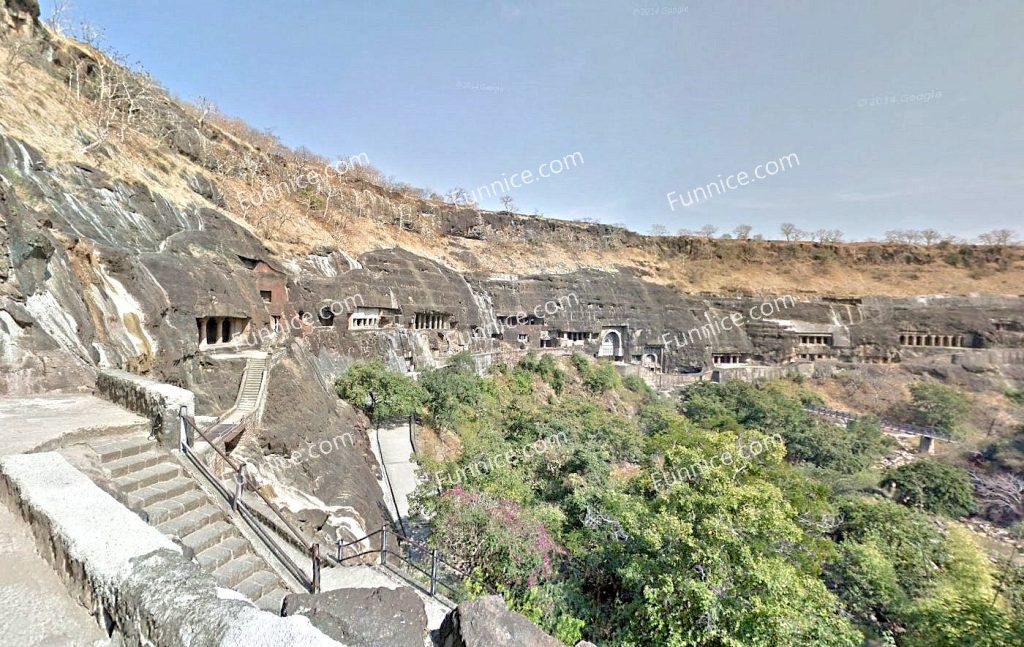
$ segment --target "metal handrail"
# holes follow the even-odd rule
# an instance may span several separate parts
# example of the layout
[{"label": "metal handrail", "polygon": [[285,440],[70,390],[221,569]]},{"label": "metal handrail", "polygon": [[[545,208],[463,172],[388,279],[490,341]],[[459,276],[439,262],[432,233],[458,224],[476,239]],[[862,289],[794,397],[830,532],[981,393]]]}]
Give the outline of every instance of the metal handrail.
[{"label": "metal handrail", "polygon": [[[320,572],[321,562],[319,552],[319,544],[306,541],[302,536],[283,515],[278,508],[256,489],[252,489],[260,498],[280,519],[312,558],[312,578],[307,578],[304,571],[279,547],[256,520],[256,515],[240,496],[246,482],[244,464],[239,466],[224,452],[211,441],[182,407],[179,411],[179,417],[183,426],[179,445],[182,451],[199,469],[225,499],[231,501],[233,510],[239,514],[292,575],[314,594],[320,591]],[[234,495],[228,493],[221,482],[195,454],[185,432],[185,426],[189,427],[201,437],[237,474],[236,479],[238,490]]]},{"label": "metal handrail", "polygon": [[[275,514],[302,545],[306,550],[312,550],[312,544],[306,541],[302,535],[283,515],[278,508],[257,489],[251,489]],[[183,416],[183,420],[209,444],[226,463],[237,473],[244,479],[242,467],[236,464],[226,453],[222,451],[200,430],[191,417],[187,416]]]},{"label": "metal handrail", "polygon": [[[386,567],[388,554],[396,557],[413,569],[428,578],[430,586],[429,595],[436,597],[438,585],[457,595],[458,590],[438,577],[438,566],[444,566],[464,578],[472,577],[472,574],[453,564],[451,560],[425,544],[402,534],[385,525],[377,531],[347,542],[336,541],[337,553],[337,560],[340,564],[369,554],[380,554],[380,564]],[[430,555],[431,567],[429,572],[401,552],[388,549],[388,535],[393,533],[399,545],[405,544],[422,550]],[[373,548],[347,556],[342,555],[342,549],[364,542],[378,535],[382,535],[380,548]],[[500,593],[485,583],[484,587],[494,594]],[[415,580],[398,572],[404,577],[414,584],[418,584]]]},{"label": "metal handrail", "polygon": [[[878,420],[883,427],[900,431],[904,431],[911,434],[929,437],[950,442],[955,442],[952,436],[946,433],[930,427],[924,427],[908,423],[903,423],[882,419]],[[815,405],[807,404],[804,409],[812,412],[852,421],[860,417],[848,412]]]}]

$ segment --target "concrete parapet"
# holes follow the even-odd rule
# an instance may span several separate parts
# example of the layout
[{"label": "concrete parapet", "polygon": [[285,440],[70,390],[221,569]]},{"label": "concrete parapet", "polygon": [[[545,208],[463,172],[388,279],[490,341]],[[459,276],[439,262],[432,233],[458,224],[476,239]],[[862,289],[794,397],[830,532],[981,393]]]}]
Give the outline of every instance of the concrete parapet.
[{"label": "concrete parapet", "polygon": [[103,397],[131,411],[147,417],[152,421],[153,431],[164,445],[172,446],[177,442],[179,433],[178,413],[181,406],[185,406],[191,416],[195,414],[195,396],[191,391],[121,370],[103,369],[97,377],[97,390]]},{"label": "concrete parapet", "polygon": [[28,522],[40,553],[55,569],[73,595],[94,612],[106,628],[119,630],[127,646],[208,647],[220,646],[277,647],[308,645],[315,647],[338,647],[342,645],[315,629],[305,617],[282,618],[260,610],[233,591],[218,588],[212,576],[203,572],[197,564],[184,558],[179,547],[92,483],[88,478],[55,453],[12,455],[0,458],[0,499]]}]

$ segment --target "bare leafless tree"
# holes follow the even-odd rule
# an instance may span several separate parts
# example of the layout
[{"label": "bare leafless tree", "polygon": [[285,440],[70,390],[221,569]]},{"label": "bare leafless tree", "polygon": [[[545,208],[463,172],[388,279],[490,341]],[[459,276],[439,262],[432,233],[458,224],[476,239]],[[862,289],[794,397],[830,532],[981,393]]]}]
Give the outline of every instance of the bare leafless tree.
[{"label": "bare leafless tree", "polygon": [[972,474],[972,479],[979,499],[989,515],[999,520],[1008,521],[1014,521],[1024,518],[1024,479],[1010,473],[1004,472],[990,475],[982,475]]},{"label": "bare leafless tree", "polygon": [[668,232],[667,227],[661,224],[653,224],[650,228],[650,236],[667,236]]},{"label": "bare leafless tree", "polygon": [[989,232],[984,233],[978,236],[979,242],[984,245],[997,246],[1005,246],[1011,244],[1015,237],[1015,231],[1008,229],[996,229]]},{"label": "bare leafless tree", "polygon": [[698,233],[703,237],[709,239],[713,237],[718,230],[718,228],[711,224],[707,224],[700,229]]},{"label": "bare leafless tree", "polygon": [[780,230],[786,241],[791,241],[799,240],[800,236],[800,230],[792,223],[784,223],[780,226]]},{"label": "bare leafless tree", "polygon": [[931,246],[936,244],[940,241],[942,237],[941,233],[934,229],[929,229],[921,230],[920,235],[925,245]]},{"label": "bare leafless tree", "polygon": [[506,212],[511,213],[515,212],[515,203],[513,198],[510,194],[506,194],[501,196],[500,200]]},{"label": "bare leafless tree", "polygon": [[64,34],[68,25],[72,3],[68,0],[58,0],[54,5],[49,17],[45,21],[51,30],[58,34]]},{"label": "bare leafless tree", "polygon": [[749,238],[753,228],[749,225],[744,224],[740,224],[735,228],[733,232],[736,239],[741,240],[746,240]]}]

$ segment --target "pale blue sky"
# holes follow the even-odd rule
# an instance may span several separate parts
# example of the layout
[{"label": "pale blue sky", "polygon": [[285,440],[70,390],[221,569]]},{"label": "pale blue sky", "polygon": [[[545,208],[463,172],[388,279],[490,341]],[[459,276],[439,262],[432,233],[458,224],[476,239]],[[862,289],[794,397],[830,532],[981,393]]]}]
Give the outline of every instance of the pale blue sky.
[{"label": "pale blue sky", "polygon": [[[585,164],[511,192],[520,211],[564,218],[592,217],[645,232],[656,222],[672,231],[713,223],[724,231],[744,222],[774,238],[780,222],[790,221],[805,229],[840,228],[851,238],[881,237],[887,229],[932,227],[964,237],[1002,226],[1024,231],[1024,1],[933,2],[879,1],[702,2],[670,0],[388,2],[364,1],[73,0],[73,15],[103,28],[108,45],[138,61],[181,98],[208,96],[226,112],[327,156],[363,154],[388,176],[442,193],[455,186],[471,188],[579,151]],[[669,208],[666,192],[680,193],[791,153],[799,155],[800,166],[690,207]],[[928,94],[932,99],[885,105],[861,105],[876,97]],[[44,17],[54,0],[43,0]]]}]

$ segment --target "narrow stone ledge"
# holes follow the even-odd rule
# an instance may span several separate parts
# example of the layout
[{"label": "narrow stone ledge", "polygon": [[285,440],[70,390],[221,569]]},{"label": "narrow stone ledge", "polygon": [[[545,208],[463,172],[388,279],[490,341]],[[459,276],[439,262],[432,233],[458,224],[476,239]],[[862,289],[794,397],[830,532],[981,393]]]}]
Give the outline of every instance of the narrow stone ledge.
[{"label": "narrow stone ledge", "polygon": [[121,370],[105,369],[98,374],[96,383],[97,389],[103,397],[135,413],[146,416],[152,421],[153,431],[164,444],[174,444],[178,438],[178,413],[181,406],[185,406],[189,415],[195,415],[195,395],[191,391]]}]

